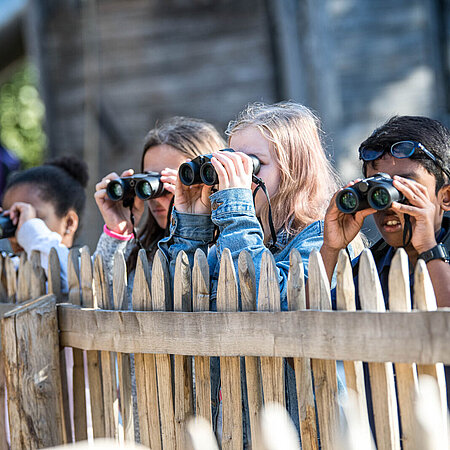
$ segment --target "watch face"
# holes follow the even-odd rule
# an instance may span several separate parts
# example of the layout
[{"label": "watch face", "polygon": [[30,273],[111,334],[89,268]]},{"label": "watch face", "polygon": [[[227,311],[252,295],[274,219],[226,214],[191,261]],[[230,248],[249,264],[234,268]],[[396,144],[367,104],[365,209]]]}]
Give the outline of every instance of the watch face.
[{"label": "watch face", "polygon": [[428,262],[435,259],[441,259],[447,262],[450,262],[450,256],[448,251],[442,243],[423,253],[419,256],[422,259],[426,262]]}]

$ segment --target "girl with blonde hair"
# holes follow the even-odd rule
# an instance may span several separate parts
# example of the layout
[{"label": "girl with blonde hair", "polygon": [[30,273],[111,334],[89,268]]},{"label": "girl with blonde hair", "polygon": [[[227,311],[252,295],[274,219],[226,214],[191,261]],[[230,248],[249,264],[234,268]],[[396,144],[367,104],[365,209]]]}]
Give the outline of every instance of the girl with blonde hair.
[{"label": "girl with blonde hair", "polygon": [[[259,103],[249,105],[227,128],[228,144],[235,152],[215,152],[211,160],[218,177],[218,190],[212,194],[211,186],[201,184],[190,186],[183,185],[178,177],[172,176],[163,177],[168,189],[175,194],[173,216],[169,237],[160,242],[159,246],[168,256],[173,266],[179,250],[184,250],[192,260],[196,248],[202,248],[206,253],[213,240],[215,226],[220,230],[216,243],[209,252],[208,256],[212,277],[212,299],[215,299],[221,254],[224,248],[229,248],[236,268],[240,252],[245,249],[249,252],[255,264],[256,274],[258,280],[263,253],[268,249],[272,252],[276,263],[281,295],[281,309],[287,310],[286,294],[290,251],[296,248],[302,256],[307,278],[309,253],[314,249],[320,249],[323,238],[323,218],[330,198],[336,188],[336,176],[321,143],[319,122],[316,116],[305,106],[290,102],[284,102],[271,105]],[[252,183],[253,164],[249,155],[254,155],[259,159],[261,167],[257,175],[265,184],[271,205],[271,221],[269,203],[261,188],[252,199],[257,184]]]}]

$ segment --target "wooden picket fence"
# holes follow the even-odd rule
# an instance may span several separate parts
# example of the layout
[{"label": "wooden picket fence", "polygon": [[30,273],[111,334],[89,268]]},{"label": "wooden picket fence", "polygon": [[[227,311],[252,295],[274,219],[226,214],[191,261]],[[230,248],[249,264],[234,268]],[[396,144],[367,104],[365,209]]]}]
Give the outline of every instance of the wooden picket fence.
[{"label": "wooden picket fence", "polygon": [[[414,308],[412,312],[407,257],[403,249],[396,252],[389,275],[390,311],[386,312],[377,273],[370,250],[362,251],[359,272],[359,293],[362,311],[356,311],[352,269],[346,253],[341,251],[337,268],[337,311],[331,311],[330,289],[319,252],[310,255],[308,289],[310,310],[306,310],[306,293],[302,262],[298,252],[291,252],[287,295],[290,312],[280,312],[280,294],[274,260],[269,251],[263,255],[260,279],[256,281],[253,261],[245,250],[240,254],[238,274],[234,268],[230,252],[226,248],[222,257],[217,295],[217,312],[210,312],[209,270],[205,255],[197,250],[192,269],[185,254],[179,254],[172,286],[165,256],[158,251],[153,261],[151,277],[145,252],[139,253],[130,300],[128,293],[126,264],[122,254],[115,254],[112,296],[101,256],[91,257],[87,248],[70,251],[68,264],[69,290],[67,299],[61,294],[59,262],[55,251],[51,253],[47,280],[36,253],[27,261],[23,256],[17,274],[8,258],[2,259],[3,301],[2,340],[8,395],[8,407],[11,448],[38,448],[87,439],[90,421],[94,439],[105,437],[134,442],[135,432],[132,385],[135,378],[140,442],[153,449],[185,449],[191,445],[187,439],[186,422],[195,414],[212,423],[211,400],[210,357],[220,356],[222,409],[221,446],[225,450],[243,448],[241,377],[241,356],[244,360],[252,449],[268,448],[260,428],[260,412],[263,405],[273,403],[285,404],[285,358],[294,367],[297,392],[300,436],[303,449],[338,449],[340,422],[336,360],[344,361],[346,387],[356,392],[354,406],[359,412],[359,448],[370,448],[370,432],[362,361],[368,362],[377,449],[425,449],[424,431],[415,412],[414,403],[418,375],[427,374],[436,380],[441,401],[435,431],[439,428],[443,444],[447,448],[446,389],[442,363],[450,364],[450,310],[437,310],[434,294],[425,264],[420,260],[415,269]],[[69,395],[64,347],[73,348],[73,396]],[[86,403],[86,384],[89,383],[90,413]],[[0,425],[1,446],[7,445]],[[69,397],[73,397],[72,419],[70,413]]]}]

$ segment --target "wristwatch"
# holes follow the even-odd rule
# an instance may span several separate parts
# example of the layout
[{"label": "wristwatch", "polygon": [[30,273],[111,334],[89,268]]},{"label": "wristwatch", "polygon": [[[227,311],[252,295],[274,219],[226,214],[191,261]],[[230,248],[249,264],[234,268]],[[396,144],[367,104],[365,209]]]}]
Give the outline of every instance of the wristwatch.
[{"label": "wristwatch", "polygon": [[448,263],[450,263],[450,255],[448,251],[445,246],[441,243],[434,247],[429,250],[424,252],[419,255],[419,258],[424,260],[425,262],[426,263],[432,260],[437,259],[441,259]]}]

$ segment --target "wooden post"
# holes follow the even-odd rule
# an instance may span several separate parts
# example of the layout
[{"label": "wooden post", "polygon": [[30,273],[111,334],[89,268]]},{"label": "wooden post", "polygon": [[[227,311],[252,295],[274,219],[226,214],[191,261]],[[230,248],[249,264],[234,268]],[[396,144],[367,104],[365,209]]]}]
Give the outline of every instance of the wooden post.
[{"label": "wooden post", "polygon": [[[260,428],[260,422],[259,417],[262,406],[262,386],[259,365],[259,358],[255,357],[245,356],[245,367],[250,425],[252,449],[261,449]],[[242,311],[257,311],[256,296],[256,285],[255,268],[250,255],[245,249],[240,253],[238,264]]]},{"label": "wooden post", "polygon": [[16,296],[17,304],[28,300],[31,298],[30,294],[31,276],[30,272],[29,263],[25,252],[24,251],[20,257],[17,279],[17,291]]},{"label": "wooden post", "polygon": [[[315,404],[311,366],[311,360],[308,358],[293,358],[294,367],[296,379],[296,384],[300,425],[300,431],[303,450],[318,450],[318,438],[316,422]],[[297,249],[293,249],[290,254],[290,267],[288,277],[288,281],[287,298],[289,311],[306,310],[306,302],[304,274],[304,269],[301,256]]]},{"label": "wooden post", "polygon": [[[182,449],[186,448],[186,422],[189,417],[193,415],[193,397],[192,374],[192,357],[183,355],[174,355],[174,377],[175,411],[175,427],[177,448]],[[177,255],[174,279],[174,311],[192,311],[191,284],[191,272],[187,255],[182,251]]]},{"label": "wooden post", "polygon": [[5,260],[5,271],[6,275],[7,293],[8,303],[16,303],[17,281],[17,273],[12,260],[9,256]]},{"label": "wooden post", "polygon": [[[414,443],[414,433],[415,425],[414,410],[415,396],[418,388],[417,375],[415,365],[402,363],[395,363],[395,369],[397,389],[397,396],[399,407],[402,433],[401,439],[404,450],[411,450],[415,448]],[[411,311],[411,304],[408,257],[404,249],[399,248],[396,252],[392,260],[390,269],[388,282],[389,292],[389,309],[392,311]]]},{"label": "wooden post", "polygon": [[[312,364],[318,417],[321,449],[326,450],[334,448],[334,440],[338,427],[337,377],[336,370],[336,362],[331,360],[325,360],[311,359]],[[309,267],[308,284],[310,309],[327,310],[331,310],[331,304],[330,287],[321,256],[317,250],[313,250],[309,259]]]},{"label": "wooden post", "polygon": [[[275,262],[271,253],[267,250],[262,257],[257,304],[258,311],[277,312],[281,310],[280,295],[279,285],[276,270]],[[285,392],[283,358],[277,357],[260,357],[263,388],[264,403],[275,402],[285,405]]]},{"label": "wooden post", "polygon": [[2,321],[2,341],[4,352],[8,394],[11,441],[11,448],[38,448],[55,446],[63,443],[63,421],[61,413],[62,403],[59,362],[59,345],[55,296],[47,295],[36,300],[31,301],[5,315]]},{"label": "wooden post", "polygon": [[[377,446],[379,450],[400,450],[399,432],[397,408],[392,363],[368,363],[369,369],[376,434]],[[381,287],[373,257],[369,249],[364,249],[360,256],[359,275],[359,294],[362,310],[371,311],[385,311],[385,307]]]},{"label": "wooden post", "polygon": [[[67,376],[66,352],[64,347],[60,347],[59,352],[60,370],[62,393],[64,428],[64,443],[66,444],[72,441],[72,427],[70,415],[69,396],[69,392]],[[54,247],[50,250],[47,274],[48,272],[48,293],[55,295],[57,304],[61,302],[61,282],[60,271],[61,271],[59,258]]]},{"label": "wooden post", "polygon": [[[98,351],[87,351],[86,355],[88,378],[91,411],[93,434],[94,438],[105,437],[105,423],[101,376],[100,367],[99,355]],[[84,246],[81,250],[80,276],[82,297],[82,305],[86,308],[94,308],[93,283],[93,273],[90,253],[88,247]]]},{"label": "wooden post", "polygon": [[[222,432],[222,449],[242,449],[243,445],[242,416],[242,401],[241,394],[240,361],[239,357],[220,357],[221,390],[222,394],[223,427]],[[235,270],[230,250],[226,247],[222,253],[218,283],[217,296],[217,312],[227,312],[238,311],[238,290]]]},{"label": "wooden post", "polygon": [[[86,404],[85,389],[84,368],[83,351],[73,347],[73,405],[75,440],[78,441],[87,439],[87,427]],[[79,249],[73,249],[69,251],[68,262],[68,274],[69,302],[77,306],[81,306],[81,297],[79,275]]]},{"label": "wooden post", "polygon": [[[369,422],[366,398],[366,394],[364,378],[363,363],[360,361],[343,361],[344,366],[346,383],[347,388],[352,390],[355,394],[358,407],[361,416],[360,423],[363,428],[360,435],[364,438],[364,442],[371,442],[372,437]],[[342,249],[339,254],[338,262],[336,271],[337,275],[336,294],[337,310],[356,311],[355,290],[352,267],[346,251]]]},{"label": "wooden post", "polygon": [[[173,400],[171,359],[169,354],[157,354],[156,359],[158,394],[161,422],[162,446],[165,449],[176,449],[174,414],[174,405]],[[159,249],[155,255],[152,267],[152,274],[151,287],[153,311],[163,311],[168,310],[171,303],[170,288],[170,280],[167,262],[163,253]]]},{"label": "wooden post", "polygon": [[[118,405],[117,388],[114,352],[101,351],[100,356],[102,372],[103,396],[105,423],[105,433],[106,437],[118,439]],[[94,262],[94,303],[101,309],[110,310],[111,306],[108,283],[104,269],[103,260],[101,255],[96,255]]]},{"label": "wooden post", "polygon": [[[211,405],[211,392],[210,369],[210,358],[206,356],[194,356],[195,378],[196,404],[195,412],[197,416],[205,418],[212,426]],[[197,249],[194,256],[194,265],[192,274],[193,300],[193,311],[199,312],[202,311],[209,311],[210,307],[210,287],[209,268],[206,256],[202,250]]]},{"label": "wooden post", "polygon": [[[135,369],[137,392],[137,398],[139,419],[140,439],[141,443],[155,450],[161,449],[159,409],[155,355],[151,354],[141,354],[135,353]],[[137,311],[151,311],[152,309],[149,281],[149,272],[147,256],[145,250],[141,249],[138,254],[137,262],[133,287],[132,300],[133,309]]]},{"label": "wooden post", "polygon": [[30,259],[30,298],[34,299],[45,294],[46,288],[45,286],[46,278],[44,269],[41,266],[41,260],[39,251],[33,250]]},{"label": "wooden post", "polygon": [[[123,423],[124,435],[125,441],[134,442],[135,438],[134,433],[134,427],[133,406],[131,384],[131,368],[130,355],[125,353],[117,353],[117,362],[119,379],[120,401],[120,405]],[[114,254],[113,279],[113,301],[115,310],[128,310],[127,275],[126,265],[123,253],[119,251]]]}]

